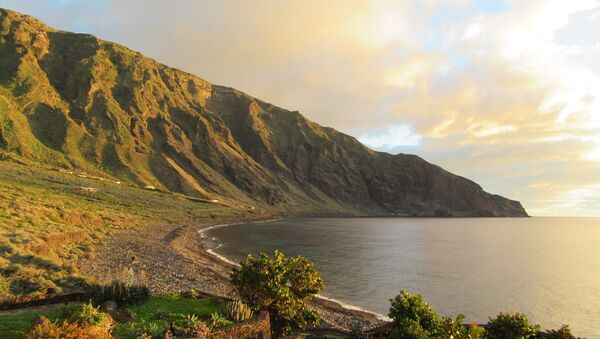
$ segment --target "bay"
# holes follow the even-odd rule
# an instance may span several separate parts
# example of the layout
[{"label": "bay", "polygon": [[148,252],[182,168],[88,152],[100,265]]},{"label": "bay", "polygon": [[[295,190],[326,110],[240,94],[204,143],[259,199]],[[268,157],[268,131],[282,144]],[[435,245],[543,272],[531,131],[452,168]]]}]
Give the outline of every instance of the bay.
[{"label": "bay", "polygon": [[205,231],[211,248],[220,254],[237,262],[250,253],[271,252],[278,248],[288,255],[301,255],[311,259],[324,277],[325,284],[323,295],[378,313],[387,314],[390,299],[401,290],[419,293],[441,314],[454,316],[463,312],[467,321],[484,322],[501,311],[517,311],[525,313],[544,328],[556,328],[568,323],[576,335],[600,339],[600,218],[537,218],[452,218],[448,219],[420,218],[296,218],[215,228]]}]

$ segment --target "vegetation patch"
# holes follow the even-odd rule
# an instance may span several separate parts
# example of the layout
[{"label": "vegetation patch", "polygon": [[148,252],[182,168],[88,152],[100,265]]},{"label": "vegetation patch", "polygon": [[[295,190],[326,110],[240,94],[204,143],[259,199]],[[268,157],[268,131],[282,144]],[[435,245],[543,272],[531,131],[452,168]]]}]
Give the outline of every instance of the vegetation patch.
[{"label": "vegetation patch", "polygon": [[[212,328],[231,326],[232,322],[224,319],[220,312],[222,300],[212,298],[190,299],[185,298],[180,294],[153,296],[141,304],[120,307],[119,311],[126,310],[134,316],[132,320],[126,323],[120,323],[91,303],[65,306],[52,311],[31,311],[18,314],[10,314],[0,315],[0,332],[3,338],[22,338],[27,335],[37,338],[52,337],[47,334],[58,335],[66,337],[80,338],[81,333],[95,333],[94,338],[110,337],[123,338],[137,338],[141,336],[164,338],[164,334],[173,328],[177,329],[180,333],[198,331],[206,327],[209,332]],[[39,323],[30,331],[33,322],[39,319]]]},{"label": "vegetation patch", "polygon": [[[532,339],[537,338],[570,339],[577,339],[566,325],[557,330],[549,330],[542,332],[540,326],[530,322],[526,315],[519,313],[507,313],[501,312],[494,318],[490,317],[487,325],[472,324],[468,325],[463,324],[464,315],[459,315],[454,319],[447,317],[442,317],[425,302],[419,294],[414,295],[405,291],[400,291],[399,295],[390,300],[391,304],[388,316],[393,320],[389,329],[389,338],[400,339],[426,339],[441,338],[464,339]],[[361,337],[361,332],[357,331],[356,337]]]},{"label": "vegetation patch", "polygon": [[145,334],[151,336],[158,336],[164,333],[170,329],[172,323],[182,331],[190,327],[197,330],[201,328],[203,323],[208,328],[211,322],[211,315],[220,313],[221,301],[213,298],[187,299],[179,294],[168,295],[152,296],[147,302],[137,305],[131,306],[130,309],[134,315],[134,321],[129,323],[117,325],[114,331],[114,335],[118,338],[136,338],[140,335]]},{"label": "vegetation patch", "polygon": [[[77,261],[81,258],[95,258],[95,248],[108,236],[122,229],[135,228],[150,224],[175,223],[196,223],[216,217],[237,217],[242,212],[231,207],[188,199],[184,196],[148,190],[128,185],[107,177],[97,177],[86,173],[63,169],[45,169],[5,154],[11,161],[0,160],[0,298],[5,300],[20,297],[29,297],[83,290],[92,282],[78,272]],[[80,187],[94,187],[94,191],[81,190]],[[3,155],[0,150],[0,159]]]},{"label": "vegetation patch", "polygon": [[311,261],[301,256],[288,258],[281,251],[275,251],[273,257],[261,252],[258,258],[249,255],[239,269],[235,268],[231,274],[231,280],[241,296],[255,312],[267,310],[270,315],[272,330],[275,335],[289,335],[318,322],[319,318],[318,314],[308,308],[308,303],[323,287],[323,280],[319,272],[315,270]]}]

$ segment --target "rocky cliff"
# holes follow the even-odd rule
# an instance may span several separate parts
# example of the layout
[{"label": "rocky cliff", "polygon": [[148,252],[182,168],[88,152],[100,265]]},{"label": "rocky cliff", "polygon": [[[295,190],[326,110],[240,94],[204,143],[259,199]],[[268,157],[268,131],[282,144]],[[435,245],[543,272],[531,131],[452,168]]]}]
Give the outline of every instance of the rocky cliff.
[{"label": "rocky cliff", "polygon": [[112,177],[141,186],[151,185],[161,189],[198,197],[250,205],[288,215],[319,214],[452,216],[527,216],[519,202],[485,192],[474,182],[452,174],[413,155],[392,155],[371,150],[352,137],[309,121],[299,113],[274,106],[234,89],[216,85],[190,74],[164,65],[122,46],[87,35],[55,30],[31,17],[0,9],[0,150],[10,158],[26,159],[42,165],[82,170],[100,176]]}]

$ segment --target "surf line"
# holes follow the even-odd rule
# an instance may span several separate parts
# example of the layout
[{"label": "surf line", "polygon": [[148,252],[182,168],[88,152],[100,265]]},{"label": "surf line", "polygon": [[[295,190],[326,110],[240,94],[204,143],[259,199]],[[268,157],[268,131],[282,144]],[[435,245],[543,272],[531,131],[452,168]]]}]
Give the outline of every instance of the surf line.
[{"label": "surf line", "polygon": [[[341,308],[346,309],[352,311],[356,311],[368,313],[374,315],[377,319],[387,321],[392,321],[389,317],[379,313],[367,310],[357,306],[349,304],[334,298],[326,297],[318,293],[315,297],[320,299],[338,304]],[[249,222],[241,222],[220,224],[207,227],[202,229],[198,231],[202,239],[206,238],[205,232],[212,229],[223,227],[236,225],[247,224],[263,223],[277,221],[284,218],[277,218],[275,219],[271,219],[259,221]],[[214,251],[213,249],[207,248],[206,252],[217,259],[228,264],[232,265],[236,267],[241,267],[240,264]]]}]

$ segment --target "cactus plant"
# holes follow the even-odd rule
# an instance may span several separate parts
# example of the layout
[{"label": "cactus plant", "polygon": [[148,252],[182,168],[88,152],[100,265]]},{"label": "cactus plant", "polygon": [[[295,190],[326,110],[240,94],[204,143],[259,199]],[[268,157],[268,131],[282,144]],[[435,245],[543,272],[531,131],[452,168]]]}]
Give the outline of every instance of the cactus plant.
[{"label": "cactus plant", "polygon": [[237,322],[245,320],[249,320],[253,315],[252,311],[247,305],[242,302],[238,300],[233,300],[235,301],[230,301],[223,304],[222,309],[223,314],[228,318],[233,321]]}]

